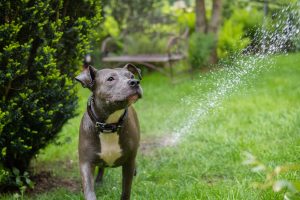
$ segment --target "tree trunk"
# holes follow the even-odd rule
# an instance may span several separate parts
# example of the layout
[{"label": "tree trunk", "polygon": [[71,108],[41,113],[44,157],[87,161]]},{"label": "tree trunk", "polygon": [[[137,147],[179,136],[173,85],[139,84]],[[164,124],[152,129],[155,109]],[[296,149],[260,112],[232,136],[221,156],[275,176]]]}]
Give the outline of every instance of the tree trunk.
[{"label": "tree trunk", "polygon": [[200,32],[205,33],[207,32],[207,22],[206,15],[205,0],[196,0],[195,5],[196,20],[196,24],[195,28],[196,32]]},{"label": "tree trunk", "polygon": [[195,0],[196,25],[195,28],[196,32],[208,34],[213,34],[214,38],[214,46],[211,52],[210,59],[210,63],[213,64],[217,63],[218,59],[217,58],[217,50],[218,36],[218,32],[221,20],[222,6],[222,0],[213,0],[212,13],[212,15],[209,23],[206,17],[206,13],[205,0]]},{"label": "tree trunk", "polygon": [[209,63],[214,64],[216,64],[218,62],[217,47],[217,40],[215,40],[214,47],[212,48],[209,60]]},{"label": "tree trunk", "polygon": [[221,0],[213,0],[213,3],[212,14],[208,29],[208,32],[215,34],[217,34],[219,27],[221,19],[221,17],[222,5]]},{"label": "tree trunk", "polygon": [[213,0],[213,3],[212,14],[208,28],[208,33],[212,33],[214,36],[214,46],[211,53],[210,59],[210,63],[214,63],[213,64],[217,63],[218,60],[217,51],[218,35],[219,25],[220,27],[222,8],[222,4],[221,0]]}]

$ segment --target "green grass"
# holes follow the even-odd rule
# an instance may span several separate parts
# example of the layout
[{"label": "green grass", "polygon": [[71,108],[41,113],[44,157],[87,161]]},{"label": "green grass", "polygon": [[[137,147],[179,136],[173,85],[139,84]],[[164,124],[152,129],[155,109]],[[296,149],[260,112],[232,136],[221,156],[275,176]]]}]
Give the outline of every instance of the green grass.
[{"label": "green grass", "polygon": [[[299,163],[300,143],[300,54],[294,54],[287,56],[275,56],[275,65],[270,69],[266,69],[256,74],[256,78],[251,78],[247,84],[242,86],[223,101],[220,108],[213,110],[195,124],[176,146],[163,147],[153,146],[152,152],[140,153],[138,157],[138,174],[134,181],[132,192],[132,199],[144,200],[171,199],[217,199],[224,200],[283,199],[283,193],[275,193],[270,190],[261,190],[255,189],[250,185],[254,182],[264,180],[263,174],[253,174],[247,166],[242,165],[244,151],[251,152],[270,167],[290,163]],[[144,91],[144,98],[135,105],[140,119],[143,141],[155,139],[172,137],[172,133],[182,126],[199,101],[214,89],[214,83],[218,77],[227,76],[222,72],[207,73],[193,80],[188,80],[174,85],[166,78],[158,74],[152,74],[144,77],[142,84]],[[32,164],[35,171],[52,170],[57,178],[71,178],[80,181],[77,160],[77,141],[79,124],[82,113],[85,109],[86,101],[89,94],[88,90],[80,89],[79,94],[80,99],[78,111],[79,115],[68,122],[64,127],[57,142],[61,145],[49,145]],[[99,199],[119,199],[121,179],[120,168],[106,170],[104,184],[96,190]],[[60,188],[37,196],[33,199],[45,200],[52,199],[83,199],[81,191],[73,192]],[[300,180],[300,173],[291,173],[283,176],[292,180]],[[188,99],[193,96],[189,104],[184,104],[181,98]],[[5,196],[1,199],[11,199],[13,196]]]}]

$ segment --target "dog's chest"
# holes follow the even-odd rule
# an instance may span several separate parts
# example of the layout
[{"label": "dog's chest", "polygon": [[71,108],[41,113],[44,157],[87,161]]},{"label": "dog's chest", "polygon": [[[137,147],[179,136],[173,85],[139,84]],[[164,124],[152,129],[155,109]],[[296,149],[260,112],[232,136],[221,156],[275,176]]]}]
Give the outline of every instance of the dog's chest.
[{"label": "dog's chest", "polygon": [[[119,136],[117,132],[113,132],[115,133],[104,134],[102,133],[101,132],[99,136],[101,148],[100,149],[100,153],[98,153],[98,154],[102,160],[104,160],[108,166],[113,166],[116,160],[122,156],[122,151],[121,147],[119,143]],[[106,121],[106,123],[114,123],[118,121],[120,117],[124,112],[124,110],[119,110],[110,115]]]},{"label": "dog's chest", "polygon": [[104,160],[108,166],[113,166],[114,162],[119,158],[122,156],[122,150],[119,143],[119,136],[116,131],[116,133],[102,134],[101,133],[99,137],[101,146],[100,153],[98,153],[98,154],[102,160]]}]

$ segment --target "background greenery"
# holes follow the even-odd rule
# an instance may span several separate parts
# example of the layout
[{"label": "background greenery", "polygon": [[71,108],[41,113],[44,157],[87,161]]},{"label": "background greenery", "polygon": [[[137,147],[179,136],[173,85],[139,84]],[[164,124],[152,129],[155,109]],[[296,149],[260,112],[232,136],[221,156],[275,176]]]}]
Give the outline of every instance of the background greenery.
[{"label": "background greenery", "polygon": [[[299,152],[299,88],[297,84],[299,77],[299,53],[268,56],[265,62],[274,61],[274,67],[268,68],[264,63],[256,62],[251,66],[254,70],[245,77],[245,84],[236,88],[235,92],[222,94],[220,80],[228,80],[231,85],[235,82],[237,68],[231,68],[232,64],[242,63],[258,52],[263,52],[261,41],[272,44],[272,38],[288,36],[289,30],[284,28],[288,22],[300,26],[298,9],[290,4],[298,0],[284,0],[268,1],[268,13],[264,12],[264,3],[260,1],[238,1],[222,0],[221,22],[217,31],[212,35],[196,32],[195,1],[205,3],[207,20],[211,21],[213,11],[212,4],[221,0],[191,0],[181,1],[167,0],[163,1],[153,0],[107,1],[82,0],[72,2],[68,0],[57,0],[37,1],[25,0],[0,2],[0,134],[0,192],[10,191],[15,194],[1,194],[1,199],[83,199],[81,191],[77,160],[77,146],[79,122],[85,108],[89,91],[75,86],[73,78],[81,70],[83,57],[91,50],[93,64],[102,69],[101,58],[101,42],[108,37],[113,38],[110,48],[113,55],[134,54],[165,54],[169,38],[181,35],[188,26],[189,34],[178,49],[186,53],[187,59],[175,65],[175,71],[192,68],[192,75],[186,74],[175,76],[184,80],[172,85],[169,79],[156,73],[147,73],[143,80],[144,98],[135,105],[140,117],[142,132],[141,152],[138,159],[140,169],[135,181],[133,192],[133,199],[281,199],[286,191],[275,194],[271,189],[265,190],[254,189],[251,184],[256,181],[266,181],[265,173],[253,174],[248,167],[241,165],[243,158],[242,152],[247,151],[252,153],[268,167],[273,168],[279,165],[296,163]],[[110,169],[106,175],[105,182],[101,187],[97,187],[97,194],[105,199],[118,199],[120,192],[120,173],[118,169]],[[276,45],[283,53],[299,51],[299,31],[297,36]],[[176,132],[190,122],[194,125],[182,132],[183,136],[177,145],[172,146],[170,142]],[[193,114],[203,108],[216,105],[215,98],[219,98],[220,107],[210,110],[206,115],[193,119]],[[275,178],[290,180],[294,184],[299,178],[299,171],[280,175]],[[216,46],[220,63],[219,67],[211,66],[212,56]],[[32,185],[36,182],[35,188],[24,193],[27,187]],[[18,190],[8,190],[7,185],[17,187]],[[59,137],[55,137],[59,131]]]},{"label": "background greenery", "polygon": [[[176,85],[170,84],[167,78],[155,73],[144,78],[142,83],[146,96],[134,105],[138,112],[141,123],[142,137],[141,150],[138,157],[138,174],[134,181],[132,199],[257,199],[282,199],[283,193],[273,193],[271,189],[259,190],[252,187],[252,183],[256,181],[264,181],[265,177],[261,174],[253,174],[247,166],[242,165],[244,158],[243,151],[251,152],[269,166],[274,167],[278,165],[298,162],[300,140],[299,135],[300,126],[299,105],[300,92],[297,81],[300,77],[300,54],[287,55],[273,58],[276,63],[270,68],[260,71],[253,71],[256,76],[255,81],[251,78],[247,84],[240,87],[238,91],[225,99],[222,105],[197,122],[182,138],[177,146],[164,146],[163,142],[172,137],[171,133],[184,125],[186,119],[193,108],[197,107],[197,100],[188,104],[180,99],[184,96],[189,96],[193,91],[195,99],[200,99],[212,92],[216,77],[227,76],[223,72],[207,73],[194,80],[187,80]],[[39,155],[33,165],[36,171],[51,170],[57,179],[72,179],[80,186],[77,159],[77,148],[78,126],[81,116],[77,116],[69,121],[63,128],[59,138],[60,145],[51,144]],[[118,199],[121,187],[121,169],[107,169],[103,185],[96,187],[97,195],[105,199]],[[36,199],[83,199],[80,189],[73,193],[64,188],[58,188],[29,198]],[[89,93],[87,89],[80,89],[78,113],[84,112]],[[293,172],[280,176],[289,180],[299,180],[300,174]],[[0,199],[9,199],[13,196],[7,195]],[[200,92],[195,92],[195,84]],[[158,83],[162,87],[157,87]]]}]

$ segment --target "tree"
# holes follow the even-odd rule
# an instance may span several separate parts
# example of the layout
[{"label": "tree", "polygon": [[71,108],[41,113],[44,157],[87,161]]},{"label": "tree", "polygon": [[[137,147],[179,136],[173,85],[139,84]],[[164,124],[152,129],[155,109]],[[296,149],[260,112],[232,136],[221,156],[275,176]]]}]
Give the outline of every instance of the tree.
[{"label": "tree", "polygon": [[33,0],[21,1],[9,0],[0,2],[0,130],[0,191],[6,184],[20,186],[15,181],[16,172],[21,176],[28,168],[31,158],[35,156],[41,148],[45,147],[49,142],[53,140],[65,122],[74,115],[74,111],[77,103],[77,93],[73,83],[73,79],[81,66],[82,59],[90,47],[89,40],[94,28],[100,22],[100,6],[97,0],[79,0],[75,1],[65,0]]},{"label": "tree", "polygon": [[210,62],[212,63],[216,63],[217,61],[217,51],[218,31],[220,26],[222,10],[222,1],[220,0],[213,0],[212,9],[212,14],[210,19],[208,21],[206,14],[206,7],[205,0],[195,0],[196,25],[195,30],[199,33],[208,34],[212,34],[214,37],[214,46],[213,46],[210,58]]}]

